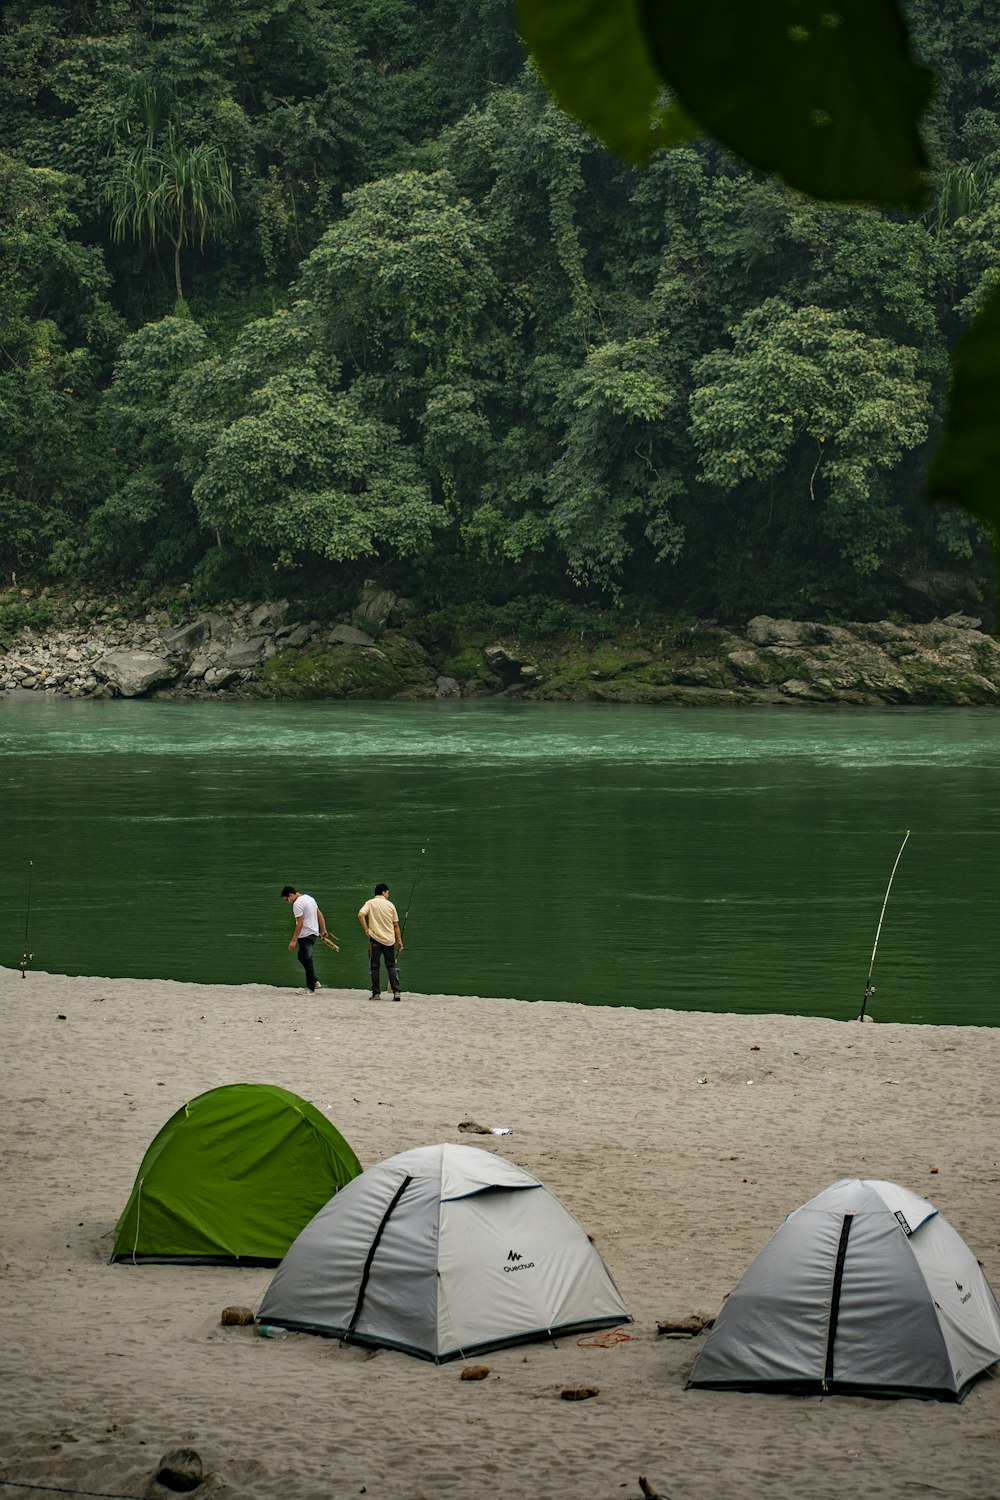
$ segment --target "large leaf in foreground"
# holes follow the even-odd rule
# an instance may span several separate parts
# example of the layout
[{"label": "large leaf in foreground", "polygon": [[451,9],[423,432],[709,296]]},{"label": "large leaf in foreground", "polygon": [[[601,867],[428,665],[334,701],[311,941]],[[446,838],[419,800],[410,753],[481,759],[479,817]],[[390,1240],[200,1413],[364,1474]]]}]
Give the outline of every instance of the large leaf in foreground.
[{"label": "large leaf in foreground", "polygon": [[928,486],[929,498],[958,504],[993,529],[998,562],[1000,568],[1000,287],[995,289],[958,343],[953,359],[952,387],[944,434],[930,470]]},{"label": "large leaf in foreground", "polygon": [[[931,94],[932,74],[910,58],[906,29],[895,0],[592,0],[519,0],[519,30],[556,99],[605,143],[631,161],[644,162],[659,145],[671,145],[703,128],[749,163],[816,197],[829,200],[878,202],[913,208],[922,204],[927,163],[919,133],[920,115]],[[657,95],[666,84],[680,103],[655,119]]]},{"label": "large leaf in foreground", "polygon": [[912,208],[921,204],[926,160],[919,134],[919,118],[932,90],[932,73],[910,59],[905,25],[894,0],[674,0],[638,0],[650,40],[652,63],[689,113],[718,140],[753,165],[820,199],[882,202]]},{"label": "large leaf in foreground", "polygon": [[697,127],[675,106],[657,112],[657,97],[664,85],[650,58],[648,39],[640,21],[637,0],[518,0],[518,29],[551,93],[565,110],[577,118],[606,145],[631,162],[644,163],[659,146],[673,145],[697,133]]}]

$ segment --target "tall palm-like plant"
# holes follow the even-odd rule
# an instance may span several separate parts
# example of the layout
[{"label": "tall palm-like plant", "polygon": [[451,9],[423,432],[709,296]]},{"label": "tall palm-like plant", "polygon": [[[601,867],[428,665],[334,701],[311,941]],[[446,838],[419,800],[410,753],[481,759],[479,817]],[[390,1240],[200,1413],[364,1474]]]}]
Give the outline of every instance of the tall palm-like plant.
[{"label": "tall palm-like plant", "polygon": [[201,249],[209,233],[236,219],[236,209],[231,172],[223,150],[207,143],[189,147],[178,140],[174,128],[169,126],[165,142],[157,147],[148,139],[135,149],[117,153],[106,193],[112,209],[111,229],[114,240],[121,241],[128,235],[147,239],[152,247],[163,237],[173,245],[176,299],[184,302],[181,268],[181,249],[195,241]]},{"label": "tall palm-like plant", "polygon": [[935,197],[923,215],[924,223],[932,233],[939,235],[960,220],[975,217],[983,211],[995,190],[995,177],[985,161],[974,164],[962,163],[947,168],[937,176]]}]

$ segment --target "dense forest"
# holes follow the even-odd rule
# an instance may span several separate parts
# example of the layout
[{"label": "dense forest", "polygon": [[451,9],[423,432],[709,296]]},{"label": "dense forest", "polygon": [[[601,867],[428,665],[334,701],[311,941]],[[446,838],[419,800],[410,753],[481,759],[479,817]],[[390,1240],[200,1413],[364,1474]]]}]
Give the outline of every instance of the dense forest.
[{"label": "dense forest", "polygon": [[1000,14],[984,0],[907,0],[914,49],[939,78],[926,129],[935,181],[923,216],[819,205],[749,171],[706,141],[663,152],[638,171],[603,150],[551,102],[525,59],[505,0],[60,0],[8,0],[0,29],[0,562],[19,581],[156,589],[187,582],[202,599],[298,592],[343,609],[370,578],[434,607],[575,601],[733,620],[761,611],[803,618],[917,616],[993,603],[989,541],[965,514],[922,499],[922,476],[942,423],[951,347],[1000,273]]}]

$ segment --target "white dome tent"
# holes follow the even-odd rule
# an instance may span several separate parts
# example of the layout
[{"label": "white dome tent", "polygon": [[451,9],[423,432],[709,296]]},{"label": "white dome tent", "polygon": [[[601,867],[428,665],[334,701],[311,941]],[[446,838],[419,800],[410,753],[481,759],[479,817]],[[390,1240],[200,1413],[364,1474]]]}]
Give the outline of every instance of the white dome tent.
[{"label": "white dome tent", "polygon": [[843,1178],[790,1214],[752,1262],[724,1304],[692,1371],[688,1386],[738,1390],[924,1397],[948,1401],[961,1401],[972,1382],[1000,1358],[1000,1308],[977,1259],[951,1225],[929,1202],[892,1182]]},{"label": "white dome tent", "polygon": [[631,1321],[618,1290],[591,1241],[567,1209],[534,1176],[501,1157],[476,1147],[443,1144],[407,1150],[367,1170],[339,1191],[299,1234],[273,1277],[258,1311],[258,1322],[401,1350],[437,1363],[534,1338],[609,1327]]}]

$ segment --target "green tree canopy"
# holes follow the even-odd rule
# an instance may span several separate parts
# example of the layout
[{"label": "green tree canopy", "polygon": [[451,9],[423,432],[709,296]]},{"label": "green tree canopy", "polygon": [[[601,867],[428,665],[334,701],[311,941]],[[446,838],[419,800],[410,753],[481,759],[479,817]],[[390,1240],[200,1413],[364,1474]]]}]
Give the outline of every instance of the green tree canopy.
[{"label": "green tree canopy", "polygon": [[98,253],[73,239],[76,217],[67,205],[75,186],[71,178],[46,168],[31,168],[0,153],[0,563],[15,571],[47,560],[55,543],[78,524],[100,494],[109,468],[97,434],[96,392],[122,330],[104,298],[109,282]]},{"label": "green tree canopy", "polygon": [[418,555],[428,549],[434,527],[443,519],[416,464],[391,424],[370,415],[352,393],[342,389],[339,363],[324,350],[323,325],[313,304],[303,301],[291,312],[251,324],[228,356],[201,361],[178,382],[171,427],[199,521],[231,553],[264,557],[283,566],[300,566],[318,558],[337,563],[373,557],[384,551],[392,555]]},{"label": "green tree canopy", "polygon": [[[999,280],[1000,114],[994,85],[1000,16],[977,0],[899,0],[837,8],[714,0],[696,17],[677,0],[645,0],[632,10],[601,0],[524,0],[574,28],[571,82],[616,111],[605,63],[638,110],[618,120],[642,169],[612,154],[554,102],[522,55],[507,0],[224,0],[173,0],[154,11],[112,0],[48,7],[10,0],[0,25],[0,131],[16,174],[6,256],[5,500],[18,566],[108,577],[258,579],[285,589],[298,577],[345,598],[358,576],[379,576],[417,598],[620,597],[735,618],[760,609],[870,612],[975,608],[990,584],[982,528],[952,507],[922,507],[925,470],[945,420],[952,350]],[[960,347],[957,366],[977,420],[943,448],[936,485],[989,524],[994,518],[998,390],[988,339]],[[790,188],[808,140],[862,172],[850,192],[898,170],[896,203],[910,202],[915,119],[930,163],[921,213],[816,200]],[[824,434],[796,415],[809,407],[798,387],[758,380],[748,329],[782,362],[815,369]],[[765,178],[758,169],[775,143],[731,153],[759,102],[782,126],[790,154]],[[717,432],[699,428],[707,387],[727,389]],[[722,83],[733,105],[724,122],[701,96]],[[162,315],[177,304],[177,279],[199,322]],[[897,397],[895,435],[872,370]],[[927,63],[939,74],[936,98],[920,109]],[[767,433],[787,418],[790,430],[769,462]],[[376,496],[399,485],[399,526]],[[118,192],[120,239],[111,237],[107,191]],[[738,483],[719,455],[751,455]],[[373,454],[371,493],[357,466],[357,453]],[[850,71],[863,40],[860,82]]]},{"label": "green tree canopy", "polygon": [[255,393],[247,412],[219,434],[192,494],[201,521],[224,536],[236,550],[265,552],[285,566],[315,555],[332,562],[371,558],[386,547],[399,556],[427,551],[436,515],[425,484],[390,426],[367,416],[350,394],[329,391],[313,369],[275,375]]},{"label": "green tree canopy", "polygon": [[566,427],[562,455],[553,468],[549,487],[553,530],[564,548],[572,575],[584,582],[594,580],[617,591],[625,568],[637,549],[647,548],[656,564],[676,560],[682,549],[684,530],[674,519],[671,506],[684,489],[684,479],[673,458],[669,417],[683,399],[659,336],[593,347],[575,378],[565,387]]},{"label": "green tree canopy", "polygon": [[[115,485],[89,515],[77,556],[97,577],[132,575],[154,581],[190,570],[206,544],[183,474],[183,458],[173,431],[179,376],[207,360],[212,351],[204,330],[190,318],[172,316],[145,326],[124,341],[102,411],[104,431],[114,463]],[[58,554],[67,566],[78,547],[75,539],[65,541]]]},{"label": "green tree canopy", "polygon": [[456,368],[469,360],[474,329],[496,288],[484,247],[484,234],[470,203],[459,199],[446,173],[409,172],[376,182],[345,196],[345,216],[328,230],[304,264],[296,287],[299,294],[314,301],[323,311],[333,344],[358,372],[400,368],[400,355],[419,374],[428,366]]},{"label": "green tree canopy", "polygon": [[745,487],[774,496],[774,478],[783,475],[783,508],[795,499],[796,486],[809,504],[797,508],[832,538],[858,574],[875,572],[902,534],[902,516],[890,500],[885,475],[926,438],[929,409],[927,383],[917,376],[918,353],[847,326],[842,316],[813,305],[794,309],[775,298],[753,311],[732,332],[732,348],[707,355],[696,368],[699,384],[691,399],[691,429],[707,482],[727,492]]}]

